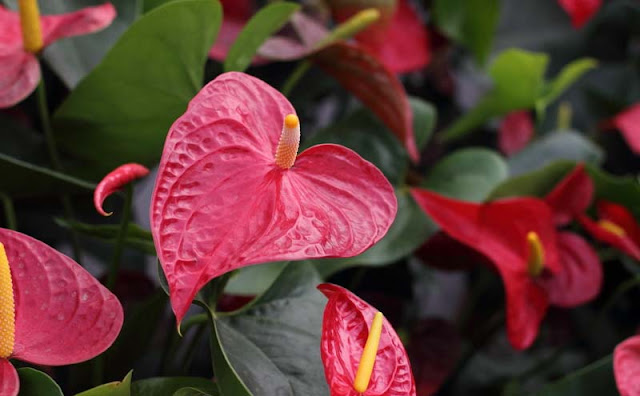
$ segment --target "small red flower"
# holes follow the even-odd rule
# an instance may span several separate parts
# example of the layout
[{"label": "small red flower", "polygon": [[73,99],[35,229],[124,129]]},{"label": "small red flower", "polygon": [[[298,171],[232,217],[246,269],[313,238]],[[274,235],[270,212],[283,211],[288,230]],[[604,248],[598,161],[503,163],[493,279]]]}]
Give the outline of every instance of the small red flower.
[{"label": "small red flower", "polygon": [[605,201],[598,201],[597,208],[599,220],[595,222],[585,215],[579,216],[579,221],[592,236],[601,241],[609,244],[619,249],[636,260],[640,260],[640,227],[631,213],[624,207],[616,203]]},{"label": "small red flower", "polygon": [[[332,396],[416,396],[416,388],[408,356],[401,341],[390,323],[373,307],[344,288],[331,284],[322,284],[317,287],[329,300],[324,311],[321,344],[321,355],[325,370],[325,374]],[[361,378],[370,376],[370,380],[360,382]],[[379,344],[375,345],[371,340],[378,338]]]},{"label": "small red flower", "polygon": [[571,18],[572,25],[577,29],[580,28],[590,20],[598,11],[602,4],[602,0],[558,0],[560,5]]},{"label": "small red flower", "polygon": [[640,396],[640,334],[627,339],[616,347],[614,353],[614,372],[617,386],[621,396]]},{"label": "small red flower", "polygon": [[[548,202],[535,198],[512,198],[481,204],[453,200],[425,190],[413,189],[412,194],[420,206],[453,238],[477,250],[489,258],[503,279],[507,303],[507,334],[512,345],[517,349],[527,349],[536,338],[540,324],[550,304],[563,307],[573,307],[593,299],[599,292],[602,281],[602,269],[596,252],[579,236],[569,232],[557,232],[554,225],[569,222],[568,214],[584,206],[582,199],[574,196],[589,188],[582,185],[586,180],[590,182],[583,167],[579,166],[548,195]],[[574,203],[572,207],[562,206],[565,201]]]},{"label": "small red flower", "polygon": [[621,132],[629,147],[635,154],[640,154],[640,103],[636,103],[615,116],[611,121],[614,127],[616,128]]},{"label": "small red flower", "polygon": [[233,269],[264,262],[310,258],[354,256],[369,248],[385,235],[395,216],[397,204],[393,188],[380,171],[353,151],[339,145],[325,144],[314,146],[297,155],[300,133],[299,121],[292,106],[283,95],[262,81],[243,73],[230,72],[221,75],[204,87],[190,103],[186,112],[170,129],[165,145],[151,202],[151,229],[158,254],[170,287],[172,307],[180,322],[196,293],[210,280]]},{"label": "small red flower", "polygon": [[[395,73],[404,73],[418,70],[424,68],[429,64],[431,57],[428,32],[420,17],[412,7],[408,0],[398,0],[395,9],[381,9],[383,19],[356,35],[356,41],[384,63],[386,67]],[[359,7],[345,7],[335,7],[333,11],[334,15],[338,21],[344,21],[363,8]]]},{"label": "small red flower", "polygon": [[0,394],[4,396],[16,396],[19,390],[18,376],[9,359],[15,359],[41,365],[68,365],[91,359],[106,350],[115,340],[123,324],[123,309],[117,298],[74,261],[41,242],[17,232],[0,228]]},{"label": "small red flower", "polygon": [[504,118],[500,124],[498,132],[498,145],[501,151],[507,155],[512,155],[523,149],[527,145],[534,135],[535,131],[533,122],[530,113],[527,111],[515,111],[510,113]]},{"label": "small red flower", "polygon": [[135,163],[129,163],[120,166],[105,176],[95,189],[94,194],[94,206],[99,213],[104,216],[109,216],[113,213],[106,213],[103,209],[103,203],[106,198],[127,184],[137,179],[148,175],[149,171],[146,167]]},{"label": "small red flower", "polygon": [[[103,29],[111,23],[116,15],[114,7],[109,3],[98,6],[85,8],[75,12],[59,15],[54,15],[39,17],[35,0],[20,2],[24,12],[31,12],[24,20],[22,26],[19,14],[0,6],[0,63],[0,108],[11,107],[26,98],[36,87],[40,79],[40,67],[36,55],[43,48],[60,39],[94,32]],[[24,36],[28,39],[23,41],[23,27],[25,31]]]}]

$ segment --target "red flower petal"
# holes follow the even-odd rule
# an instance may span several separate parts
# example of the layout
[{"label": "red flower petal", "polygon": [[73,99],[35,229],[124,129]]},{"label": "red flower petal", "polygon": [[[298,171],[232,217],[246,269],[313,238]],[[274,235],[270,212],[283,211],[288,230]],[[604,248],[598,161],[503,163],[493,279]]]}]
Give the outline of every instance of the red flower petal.
[{"label": "red flower petal", "polygon": [[8,360],[4,359],[0,359],[0,395],[5,396],[17,396],[19,391],[19,378],[17,372],[12,364]]},{"label": "red flower petal", "polygon": [[576,29],[582,27],[598,11],[602,4],[602,0],[558,0],[560,5],[567,13],[571,18],[572,24]]},{"label": "red flower petal", "polygon": [[0,241],[4,244],[12,273],[16,310],[15,344],[12,358],[43,365],[66,365],[84,361],[100,354],[112,344],[120,331],[123,321],[123,313],[121,305],[114,295],[105,288],[85,270],[71,259],[45,244],[26,235],[13,231],[0,229]]},{"label": "red flower petal", "polygon": [[581,224],[593,237],[602,242],[612,245],[636,260],[640,260],[640,245],[636,244],[628,235],[621,236],[607,230],[595,222],[585,215],[581,215],[577,218]]},{"label": "red flower petal", "polygon": [[627,339],[615,348],[614,355],[614,372],[618,389],[622,396],[636,396],[640,395],[640,335],[638,335]]},{"label": "red flower petal", "polygon": [[620,130],[628,145],[635,154],[640,154],[640,103],[637,103],[615,116],[612,121],[616,128]]},{"label": "red flower petal", "polygon": [[379,117],[403,143],[411,159],[416,163],[419,159],[419,153],[415,141],[412,122],[413,116],[404,87],[397,77],[375,57],[359,46],[346,43],[339,42],[324,49],[316,54],[313,59],[323,70],[338,80],[343,86],[357,97]]},{"label": "red flower petal", "polygon": [[385,318],[383,322],[383,329],[370,383],[367,391],[361,394],[353,390],[353,383],[372,320],[377,310],[344,288],[331,284],[322,284],[317,287],[329,300],[324,311],[321,345],[321,354],[325,370],[325,374],[332,396],[416,396],[416,390],[409,359],[401,341],[393,328]]},{"label": "red flower petal", "polygon": [[500,124],[498,132],[498,145],[501,151],[507,155],[512,155],[523,149],[527,145],[534,135],[535,132],[534,125],[529,112],[523,110],[521,111],[514,111],[505,116]]},{"label": "red flower petal", "polygon": [[546,203],[552,208],[554,219],[556,225],[564,225],[568,223],[579,214],[584,212],[590,206],[594,193],[594,185],[583,164],[578,164],[574,170],[562,179],[545,198]]},{"label": "red flower petal", "polygon": [[608,201],[598,201],[597,206],[599,219],[607,220],[617,225],[622,228],[632,241],[634,241],[636,245],[640,246],[640,226],[636,221],[631,212],[624,206]]},{"label": "red flower petal", "polygon": [[562,266],[562,270],[550,276],[543,275],[540,282],[546,290],[551,304],[562,307],[574,307],[590,301],[598,295],[602,286],[603,276],[602,266],[596,252],[581,236],[568,232],[558,233],[558,245]]},{"label": "red flower petal", "polygon": [[104,200],[113,193],[131,182],[147,175],[150,171],[145,167],[135,163],[129,163],[120,166],[105,176],[97,186],[94,192],[94,206],[99,213],[104,216],[108,216],[112,214],[104,212],[103,207],[102,208]]},{"label": "red flower petal", "polygon": [[37,60],[33,54],[23,52],[21,49],[8,54],[2,54],[2,48],[0,48],[0,108],[12,107],[26,98],[36,89],[40,79],[40,68]]},{"label": "red flower petal", "polygon": [[295,111],[285,97],[264,82],[242,73],[225,73],[207,85],[189,105],[187,112],[172,126],[166,141],[151,205],[151,227],[158,254],[170,286],[173,310],[180,321],[198,290],[211,279],[236,268],[262,262],[324,257],[349,257],[361,253],[384,236],[395,217],[397,205],[393,189],[380,171],[349,149],[335,145],[321,145],[313,147],[300,154],[291,170],[283,170],[274,163],[275,153],[285,116]]},{"label": "red flower petal", "polygon": [[74,12],[58,15],[48,15],[41,18],[44,45],[47,46],[59,39],[92,33],[103,29],[110,25],[116,16],[116,11],[111,3],[106,3],[101,5],[92,7],[87,7]]}]

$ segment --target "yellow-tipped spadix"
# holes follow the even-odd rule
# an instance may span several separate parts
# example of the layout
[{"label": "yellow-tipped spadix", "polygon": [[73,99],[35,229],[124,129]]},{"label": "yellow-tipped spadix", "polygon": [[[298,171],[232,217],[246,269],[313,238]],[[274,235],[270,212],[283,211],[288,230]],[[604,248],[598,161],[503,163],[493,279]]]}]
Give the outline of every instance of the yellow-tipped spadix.
[{"label": "yellow-tipped spadix", "polygon": [[528,271],[531,276],[535,277],[539,276],[542,272],[544,268],[544,248],[537,233],[532,231],[527,234],[528,254]]},{"label": "yellow-tipped spadix", "polygon": [[40,15],[37,0],[19,0],[18,3],[23,39],[23,46],[26,52],[37,53],[43,48],[43,40],[40,19]]},{"label": "yellow-tipped spadix", "polygon": [[294,114],[288,114],[285,118],[282,132],[276,152],[275,159],[276,164],[283,169],[288,169],[292,167],[296,159],[300,140],[300,125],[299,118]]},{"label": "yellow-tipped spadix", "polygon": [[356,392],[363,393],[368,389],[369,384],[373,370],[378,350],[382,330],[383,320],[383,316],[381,312],[377,312],[375,315],[371,325],[369,333],[360,361],[356,375],[354,380],[353,387]]},{"label": "yellow-tipped spadix", "polygon": [[15,309],[12,279],[7,256],[3,244],[0,242],[0,358],[8,358],[13,352],[15,337]]},{"label": "yellow-tipped spadix", "polygon": [[616,224],[608,220],[601,220],[597,222],[599,226],[607,231],[612,233],[620,237],[622,237],[626,236],[626,231]]}]

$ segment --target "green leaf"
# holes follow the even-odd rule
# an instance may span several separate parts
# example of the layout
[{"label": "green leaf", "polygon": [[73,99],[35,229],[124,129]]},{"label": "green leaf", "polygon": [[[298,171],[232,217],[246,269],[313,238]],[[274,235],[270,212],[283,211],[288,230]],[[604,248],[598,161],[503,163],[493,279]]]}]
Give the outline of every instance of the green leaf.
[{"label": "green leaf", "polygon": [[320,277],[309,263],[291,263],[286,267],[268,290],[247,306],[232,316],[215,319],[211,345],[214,370],[218,375],[218,384],[223,395],[288,395],[325,396],[328,392],[320,355],[320,336],[325,299],[315,288],[320,282]]},{"label": "green leaf", "polygon": [[262,294],[274,282],[289,262],[273,262],[262,264],[249,266],[238,269],[229,281],[225,289],[225,293],[229,294],[242,295],[248,296]]},{"label": "green leaf", "polygon": [[165,4],[174,0],[142,0],[143,4],[143,12],[146,13],[152,10],[153,9]]},{"label": "green leaf", "polygon": [[398,202],[398,211],[394,222],[385,236],[375,245],[363,253],[355,257],[345,258],[310,260],[324,279],[339,271],[356,266],[382,266],[391,264],[409,255],[425,242],[437,229],[436,225],[430,220],[418,206],[410,195],[407,189],[396,190],[396,195]]},{"label": "green leaf", "polygon": [[423,149],[429,141],[432,136],[437,120],[437,113],[435,107],[431,104],[417,97],[409,97],[410,106],[411,106],[413,114],[413,126],[416,143],[419,149]]},{"label": "green leaf", "polygon": [[492,150],[480,148],[468,148],[459,150],[449,155],[436,164],[431,170],[422,185],[427,188],[447,196],[463,200],[480,202],[484,200],[494,188],[508,178],[508,169],[507,165],[501,156]]},{"label": "green leaf", "polygon": [[54,119],[57,140],[61,149],[85,161],[79,172],[88,173],[101,176],[122,163],[136,162],[151,166],[159,159],[166,134],[170,126],[185,110],[190,100],[202,86],[204,64],[221,22],[221,7],[217,0],[180,0],[158,7],[136,21],[107,55],[102,63],[80,83],[56,112]]},{"label": "green leaf", "polygon": [[175,396],[213,396],[218,395],[218,392],[212,393],[209,391],[203,391],[203,390],[192,387],[186,387],[178,390],[172,395]]},{"label": "green leaf", "polygon": [[[54,221],[62,227],[76,231],[81,234],[111,243],[116,243],[120,229],[120,225],[97,225],[82,223],[59,218]],[[134,223],[130,223],[128,229],[125,241],[126,246],[144,253],[152,255],[156,254],[155,246],[150,232],[141,228]]]},{"label": "green leaf", "polygon": [[292,14],[300,8],[300,5],[295,3],[282,1],[269,4],[258,11],[244,27],[229,50],[224,63],[224,71],[245,71],[249,66],[258,49],[269,37],[280,29],[289,19]]},{"label": "green leaf", "polygon": [[46,374],[40,371],[30,368],[21,368],[17,370],[19,376],[20,386],[20,396],[64,396],[58,384]]},{"label": "green leaf", "polygon": [[212,380],[204,378],[192,377],[166,377],[162,378],[152,378],[133,382],[131,388],[131,396],[163,396],[172,395],[179,390],[186,387],[190,387],[198,389],[211,395],[217,395],[217,390],[216,386]]},{"label": "green leaf", "polygon": [[516,175],[540,168],[556,160],[569,160],[597,164],[601,163],[604,158],[604,154],[603,150],[579,133],[574,131],[557,131],[547,135],[535,141],[513,156],[508,161],[510,175]]},{"label": "green leaf", "polygon": [[501,0],[436,0],[434,6],[435,21],[441,31],[471,50],[480,66],[484,64],[491,50],[494,34],[500,13]]},{"label": "green leaf", "polygon": [[131,385],[132,371],[130,371],[123,380],[102,385],[80,393],[75,396],[131,396]]},{"label": "green leaf", "polygon": [[611,354],[568,375],[560,380],[546,386],[534,395],[538,396],[605,396],[609,395],[613,396],[618,395],[615,382]]},{"label": "green leaf", "polygon": [[570,86],[574,83],[587,72],[597,67],[597,61],[590,58],[583,58],[572,62],[565,66],[556,77],[549,85],[549,89],[547,93],[538,100],[537,107],[543,108],[547,106],[565,91]]}]

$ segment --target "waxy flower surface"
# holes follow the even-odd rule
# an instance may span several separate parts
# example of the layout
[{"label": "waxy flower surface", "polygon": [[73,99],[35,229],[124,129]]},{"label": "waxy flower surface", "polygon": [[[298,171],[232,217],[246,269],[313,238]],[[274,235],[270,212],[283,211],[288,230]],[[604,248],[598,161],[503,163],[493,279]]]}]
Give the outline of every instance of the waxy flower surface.
[{"label": "waxy flower surface", "polygon": [[640,395],[640,335],[636,335],[619,344],[615,349],[614,354],[614,372],[617,386],[621,396],[636,396]]},{"label": "waxy flower surface", "polygon": [[19,0],[20,13],[11,11],[0,5],[0,108],[11,107],[26,98],[36,87],[40,79],[40,68],[37,55],[41,50],[59,39],[91,33],[103,29],[111,23],[116,15],[114,7],[109,3],[98,6],[85,8],[74,12],[59,15],[39,16],[36,0]]},{"label": "waxy flower surface", "polygon": [[397,203],[392,186],[377,168],[349,149],[335,144],[316,145],[296,156],[300,135],[300,125],[294,109],[284,96],[264,82],[243,73],[224,73],[205,86],[189,105],[185,114],[173,124],[166,140],[151,204],[151,229],[158,255],[170,287],[172,307],[180,323],[195,295],[209,280],[239,267],[271,261],[327,257],[349,257],[363,252],[383,237],[395,218]]},{"label": "waxy flower surface", "polygon": [[475,249],[490,259],[504,281],[507,306],[507,334],[512,345],[517,349],[527,349],[536,338],[540,324],[550,304],[562,307],[573,307],[593,299],[599,292],[602,281],[602,268],[596,253],[582,237],[570,232],[557,232],[554,226],[566,224],[577,211],[585,210],[592,197],[584,192],[592,187],[583,167],[579,166],[550,193],[545,201],[535,198],[511,198],[480,204],[450,199],[426,190],[413,189],[412,194],[420,206],[453,238]]},{"label": "waxy flower surface", "polygon": [[631,213],[623,206],[612,202],[604,201],[600,201],[596,204],[597,208],[599,220],[595,222],[585,215],[579,217],[580,222],[593,237],[601,241],[612,245],[636,260],[640,260],[640,226],[636,221]]},{"label": "waxy flower surface", "polygon": [[[328,299],[324,314],[321,344],[321,355],[325,370],[325,374],[332,396],[416,396],[416,388],[408,356],[401,341],[388,321],[373,307],[349,291],[339,286],[331,284],[322,284],[317,287]],[[367,377],[368,381],[361,381],[362,377]]]},{"label": "waxy flower surface", "polygon": [[123,323],[123,311],[118,299],[86,271],[71,259],[43,243],[21,233],[0,228],[0,395],[13,396],[18,394],[19,384],[17,372],[8,359],[15,359],[42,365],[68,365],[91,359],[106,350],[118,335]]},{"label": "waxy flower surface", "polygon": [[145,176],[149,174],[149,170],[142,165],[134,163],[130,163],[119,166],[104,177],[94,191],[94,206],[99,213],[104,216],[109,216],[113,213],[106,213],[103,208],[103,203],[106,198],[127,184],[137,179]]}]

